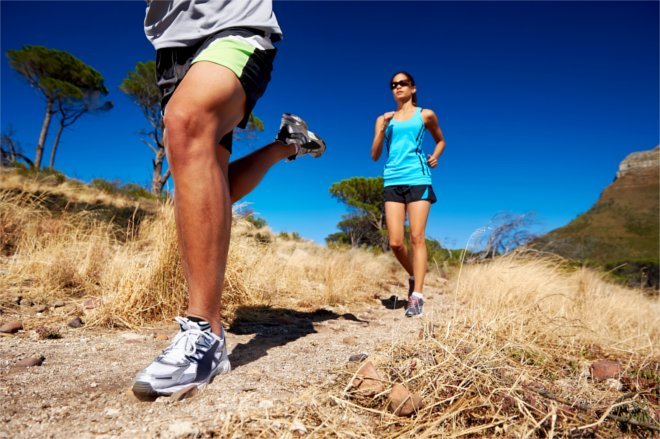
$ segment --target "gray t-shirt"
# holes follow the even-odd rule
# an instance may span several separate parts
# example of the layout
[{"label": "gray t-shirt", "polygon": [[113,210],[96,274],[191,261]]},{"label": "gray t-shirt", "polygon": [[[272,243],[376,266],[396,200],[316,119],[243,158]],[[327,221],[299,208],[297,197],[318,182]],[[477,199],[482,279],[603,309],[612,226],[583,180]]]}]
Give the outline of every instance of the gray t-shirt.
[{"label": "gray t-shirt", "polygon": [[257,29],[265,33],[267,37],[271,35],[281,36],[281,31],[272,8],[272,0],[150,0],[147,7],[144,24],[145,35],[152,43],[156,49],[168,47],[186,47],[194,45],[207,37],[227,28],[238,27],[247,27]]}]

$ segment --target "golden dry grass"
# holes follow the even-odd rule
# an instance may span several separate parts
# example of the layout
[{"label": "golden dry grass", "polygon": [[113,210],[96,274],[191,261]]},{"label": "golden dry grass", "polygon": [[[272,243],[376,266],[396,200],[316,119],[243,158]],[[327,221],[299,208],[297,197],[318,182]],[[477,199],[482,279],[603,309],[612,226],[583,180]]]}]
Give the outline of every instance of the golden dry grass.
[{"label": "golden dry grass", "polygon": [[[487,263],[464,267],[460,279],[454,279],[453,292],[446,300],[453,303],[450,313],[425,321],[420,332],[372,357],[386,384],[386,390],[375,397],[362,397],[348,386],[357,370],[355,365],[341,366],[337,371],[344,379],[314,396],[300,415],[309,431],[315,431],[321,436],[394,438],[399,437],[525,437],[649,437],[660,432],[658,390],[660,386],[660,361],[658,357],[659,306],[657,298],[604,281],[600,274],[584,269],[571,271],[555,260],[513,255]],[[424,407],[410,419],[394,416],[387,408],[387,393],[398,382],[424,398]],[[623,368],[617,380],[593,381],[590,371],[591,362],[606,359],[617,361]],[[254,430],[261,433],[272,427],[272,422]]]},{"label": "golden dry grass", "polygon": [[[86,318],[87,325],[135,327],[146,323],[170,319],[184,312],[187,300],[186,288],[179,260],[172,203],[137,202],[107,195],[83,186],[67,183],[50,186],[38,181],[10,175],[0,186],[0,247],[2,251],[0,293],[8,303],[18,295],[39,303],[48,303],[58,299],[96,299],[97,306]],[[376,257],[363,250],[340,251],[323,248],[309,241],[277,239],[267,228],[258,230],[248,221],[235,215],[222,301],[224,318],[230,322],[238,306],[247,305],[268,305],[298,309],[310,309],[329,305],[358,304],[372,298],[375,288],[387,279],[396,265],[387,254]],[[132,211],[140,213],[126,216]]]}]

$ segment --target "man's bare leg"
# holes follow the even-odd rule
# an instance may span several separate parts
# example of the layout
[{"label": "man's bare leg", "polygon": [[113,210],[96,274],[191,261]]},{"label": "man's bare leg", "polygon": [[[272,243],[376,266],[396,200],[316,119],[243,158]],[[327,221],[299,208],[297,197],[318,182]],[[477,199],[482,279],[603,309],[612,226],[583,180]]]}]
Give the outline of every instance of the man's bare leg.
[{"label": "man's bare leg", "polygon": [[260,182],[271,167],[278,162],[296,153],[296,145],[286,145],[280,142],[273,142],[229,164],[228,177],[232,204],[236,202],[253,190]]},{"label": "man's bare leg", "polygon": [[229,151],[218,146],[218,139],[233,129],[243,117],[246,99],[244,90],[238,79],[232,71],[222,66],[208,62],[199,62],[192,66],[173,95],[167,107],[164,118],[166,130],[166,151],[175,186],[175,215],[182,263],[189,290],[188,315],[201,318],[209,322],[214,333],[221,334],[221,293],[225,272],[230,235],[231,219],[231,202],[228,165]]}]

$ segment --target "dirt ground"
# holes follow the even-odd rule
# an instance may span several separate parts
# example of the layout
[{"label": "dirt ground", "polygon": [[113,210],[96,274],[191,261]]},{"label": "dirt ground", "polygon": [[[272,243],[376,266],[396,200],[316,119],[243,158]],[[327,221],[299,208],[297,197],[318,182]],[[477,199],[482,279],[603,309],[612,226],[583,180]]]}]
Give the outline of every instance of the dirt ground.
[{"label": "dirt ground", "polygon": [[[338,377],[332,370],[347,363],[351,355],[363,353],[373,356],[398,341],[415,340],[424,321],[441,319],[443,310],[448,305],[441,294],[427,294],[424,318],[405,318],[403,308],[394,309],[389,293],[384,292],[381,298],[359,309],[339,307],[306,312],[273,308],[241,309],[227,336],[232,372],[218,377],[200,393],[179,401],[163,397],[150,402],[136,400],[129,391],[133,376],[161,352],[178,328],[174,322],[135,331],[126,331],[60,327],[61,339],[40,339],[35,331],[29,329],[0,337],[0,438],[73,437],[179,437],[236,436],[235,421],[249,417],[267,418],[272,411],[284,407],[295,416],[296,408],[307,403],[321,385],[333,382]],[[43,365],[35,367],[20,367],[15,364],[23,358],[45,356]],[[3,323],[22,316],[5,312],[0,317]],[[233,423],[232,433],[223,433],[223,425]]]}]

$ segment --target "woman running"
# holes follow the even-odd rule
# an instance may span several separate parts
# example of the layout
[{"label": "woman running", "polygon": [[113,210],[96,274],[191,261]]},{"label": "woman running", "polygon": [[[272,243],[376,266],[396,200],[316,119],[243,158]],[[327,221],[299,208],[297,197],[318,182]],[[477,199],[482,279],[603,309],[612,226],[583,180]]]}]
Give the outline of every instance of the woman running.
[{"label": "woman running", "polygon": [[[384,144],[387,149],[387,159],[384,169],[384,193],[386,222],[388,233],[389,244],[397,259],[409,275],[408,301],[405,312],[406,317],[421,316],[423,311],[423,285],[427,267],[427,252],[425,240],[425,230],[431,204],[435,203],[436,198],[432,188],[432,181],[429,167],[435,168],[446,144],[435,113],[431,110],[418,107],[415,83],[413,78],[409,73],[401,71],[395,74],[389,83],[397,106],[395,111],[387,112],[377,118],[371,152],[372,160],[378,161]],[[436,142],[433,153],[425,157],[421,147],[426,129],[430,132]],[[407,211],[408,216],[412,249],[411,256],[404,242],[404,226]]]}]

